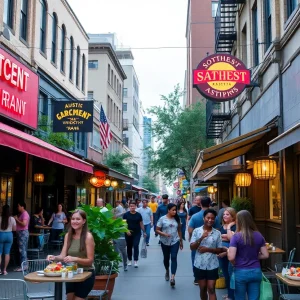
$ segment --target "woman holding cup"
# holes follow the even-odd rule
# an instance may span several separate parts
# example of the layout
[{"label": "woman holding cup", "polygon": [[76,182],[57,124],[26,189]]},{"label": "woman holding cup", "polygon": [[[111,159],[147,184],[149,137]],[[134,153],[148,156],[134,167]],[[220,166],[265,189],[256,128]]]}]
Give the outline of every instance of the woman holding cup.
[{"label": "woman holding cup", "polygon": [[86,213],[81,210],[75,210],[71,217],[71,225],[68,232],[65,236],[64,241],[64,245],[60,255],[58,256],[48,255],[47,260],[52,261],[61,261],[67,264],[73,263],[77,263],[78,267],[86,271],[92,272],[92,276],[83,282],[75,282],[77,283],[66,282],[66,288],[67,300],[76,300],[85,299],[93,287],[95,278],[93,263],[94,259],[94,253],[95,245],[94,240],[92,234],[88,231],[87,224],[87,220]]}]

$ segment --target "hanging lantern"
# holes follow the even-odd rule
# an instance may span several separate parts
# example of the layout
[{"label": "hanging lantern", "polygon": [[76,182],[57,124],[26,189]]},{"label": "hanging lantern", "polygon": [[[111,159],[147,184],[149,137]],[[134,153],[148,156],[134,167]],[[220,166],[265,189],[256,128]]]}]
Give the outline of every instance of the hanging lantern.
[{"label": "hanging lantern", "polygon": [[251,175],[248,173],[238,173],[235,178],[235,184],[239,187],[247,187],[251,185]]},{"label": "hanging lantern", "polygon": [[118,186],[118,182],[116,181],[111,181],[111,186],[113,187],[117,187]]},{"label": "hanging lantern", "polygon": [[94,186],[96,186],[98,182],[98,178],[94,176],[90,178],[89,182]]},{"label": "hanging lantern", "polygon": [[217,193],[218,190],[217,187],[214,187],[214,193]]},{"label": "hanging lantern", "polygon": [[111,185],[111,181],[108,179],[107,178],[104,182],[104,184],[107,188],[108,187]]},{"label": "hanging lantern", "polygon": [[44,174],[40,173],[36,173],[35,175],[34,173],[34,182],[36,182],[43,183],[44,181]]},{"label": "hanging lantern", "polygon": [[271,159],[262,159],[254,162],[253,169],[253,175],[256,179],[263,180],[270,180],[275,178],[277,174],[277,166],[276,161],[275,161]]},{"label": "hanging lantern", "polygon": [[214,188],[216,187],[212,186],[210,186],[207,188],[207,192],[210,194],[214,194]]}]

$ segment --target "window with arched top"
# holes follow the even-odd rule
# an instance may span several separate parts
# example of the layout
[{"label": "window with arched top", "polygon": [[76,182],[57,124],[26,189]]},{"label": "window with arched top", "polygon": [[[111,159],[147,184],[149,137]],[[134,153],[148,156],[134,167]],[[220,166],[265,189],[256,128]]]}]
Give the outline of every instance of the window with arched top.
[{"label": "window with arched top", "polygon": [[21,38],[25,41],[27,41],[28,35],[27,37],[28,27],[28,0],[22,0],[21,2],[20,19],[20,38]]},{"label": "window with arched top", "polygon": [[61,48],[60,53],[61,51],[60,62],[60,70],[63,72],[65,72],[65,47],[66,33],[66,29],[64,24],[62,25],[61,36]]},{"label": "window with arched top", "polygon": [[74,40],[72,36],[70,38],[70,52],[69,69],[69,79],[72,80],[73,80],[73,65],[74,49]]},{"label": "window with arched top", "polygon": [[4,8],[3,17],[3,21],[6,25],[12,29],[13,29],[13,25],[14,7],[14,0],[4,0]]},{"label": "window with arched top", "polygon": [[85,92],[85,75],[86,63],[85,56],[83,53],[82,58],[82,71],[81,69],[82,75],[82,88],[81,86],[82,92]]},{"label": "window with arched top", "polygon": [[51,61],[54,63],[56,63],[57,49],[57,31],[58,23],[57,16],[54,12],[53,16],[52,31],[52,39],[51,56]]},{"label": "window with arched top", "polygon": [[76,86],[79,87],[79,76],[80,60],[80,48],[78,45],[77,49],[77,53],[76,68]]},{"label": "window with arched top", "polygon": [[44,53],[46,53],[46,34],[47,16],[47,6],[45,0],[40,0],[41,8],[40,28],[40,50]]}]

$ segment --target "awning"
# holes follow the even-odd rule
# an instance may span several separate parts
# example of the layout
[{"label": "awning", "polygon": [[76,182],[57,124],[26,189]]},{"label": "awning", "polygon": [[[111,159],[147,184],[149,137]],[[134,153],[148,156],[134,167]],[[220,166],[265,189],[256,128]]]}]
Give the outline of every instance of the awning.
[{"label": "awning", "polygon": [[141,191],[146,193],[150,192],[149,191],[139,186],[133,185],[132,186],[132,190]]},{"label": "awning", "polygon": [[194,192],[197,193],[202,191],[208,188],[208,186],[201,186],[203,187],[198,187],[194,189]]},{"label": "awning", "polygon": [[266,144],[270,145],[269,146],[269,155],[272,155],[280,151],[297,143],[300,141],[300,123],[299,123],[294,126],[285,132],[281,134]]},{"label": "awning", "polygon": [[109,168],[108,175],[117,179],[131,183],[133,183],[134,179],[134,178],[131,177],[119,172],[112,169],[110,169]]},{"label": "awning", "polygon": [[241,165],[230,165],[226,166],[220,165],[215,167],[207,173],[204,177],[204,182],[208,182],[226,181],[229,179],[228,175],[230,175],[238,173],[242,171],[243,170],[243,166]]},{"label": "awning", "polygon": [[256,130],[240,136],[223,143],[206,149],[200,152],[195,165],[193,169],[193,178],[195,178],[198,172],[215,166],[247,153],[265,134],[271,130],[270,126],[266,126]]},{"label": "awning", "polygon": [[0,145],[2,145],[22,152],[63,165],[70,168],[93,174],[93,166],[70,154],[44,141],[26,133],[21,131],[0,122]]}]

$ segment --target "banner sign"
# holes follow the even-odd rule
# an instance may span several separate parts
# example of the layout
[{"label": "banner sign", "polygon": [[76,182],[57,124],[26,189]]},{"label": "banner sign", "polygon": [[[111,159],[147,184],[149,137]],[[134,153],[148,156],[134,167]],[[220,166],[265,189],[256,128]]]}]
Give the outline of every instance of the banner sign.
[{"label": "banner sign", "polygon": [[228,101],[237,97],[244,91],[245,87],[251,83],[251,72],[246,67],[242,61],[229,54],[216,53],[207,57],[200,62],[196,70],[193,71],[193,83],[195,88],[206,98],[218,102]]},{"label": "banner sign", "polygon": [[39,77],[25,65],[19,61],[3,49],[0,47],[0,115],[1,115],[29,127],[33,129],[37,129],[38,109]]},{"label": "banner sign", "polygon": [[93,132],[93,101],[78,101],[74,102],[68,101],[56,101],[54,104],[53,132]]}]

